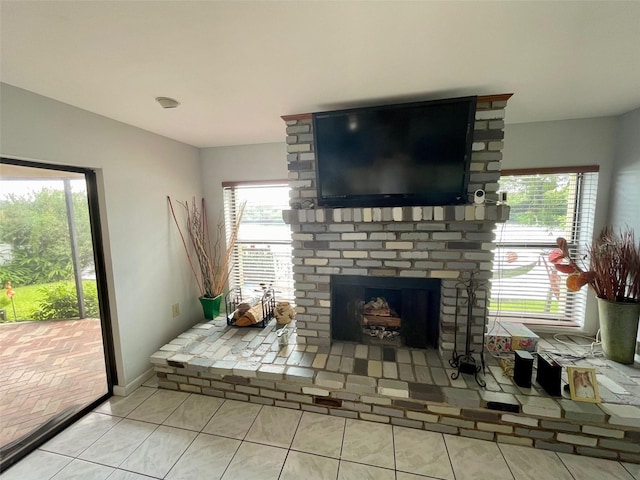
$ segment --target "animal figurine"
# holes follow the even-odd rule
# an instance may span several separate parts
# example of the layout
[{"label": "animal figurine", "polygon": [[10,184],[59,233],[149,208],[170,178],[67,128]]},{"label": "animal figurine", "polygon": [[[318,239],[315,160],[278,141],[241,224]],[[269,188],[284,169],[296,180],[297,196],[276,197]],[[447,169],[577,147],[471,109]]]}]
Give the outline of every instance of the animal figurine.
[{"label": "animal figurine", "polygon": [[276,306],[274,314],[276,321],[278,325],[285,325],[290,323],[295,316],[296,312],[295,311],[289,302],[279,302]]}]

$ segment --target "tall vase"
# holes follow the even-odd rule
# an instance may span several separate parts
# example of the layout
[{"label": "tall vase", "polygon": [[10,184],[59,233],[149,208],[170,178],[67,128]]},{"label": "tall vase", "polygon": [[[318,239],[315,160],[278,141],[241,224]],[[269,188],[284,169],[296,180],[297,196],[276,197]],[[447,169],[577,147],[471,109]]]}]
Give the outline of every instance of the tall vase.
[{"label": "tall vase", "polygon": [[221,300],[224,294],[221,294],[213,298],[209,297],[199,297],[199,299],[203,309],[205,319],[212,320],[216,318],[220,314],[220,310]]},{"label": "tall vase", "polygon": [[640,312],[640,302],[615,302],[598,298],[598,307],[603,351],[606,357],[614,361],[624,364],[632,364],[634,359]]}]

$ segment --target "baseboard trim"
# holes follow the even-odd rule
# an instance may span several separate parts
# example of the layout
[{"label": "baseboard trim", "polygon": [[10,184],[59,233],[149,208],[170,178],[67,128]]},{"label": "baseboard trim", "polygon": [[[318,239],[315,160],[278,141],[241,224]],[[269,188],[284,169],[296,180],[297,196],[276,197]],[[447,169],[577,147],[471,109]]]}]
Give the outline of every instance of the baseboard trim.
[{"label": "baseboard trim", "polygon": [[154,376],[154,372],[153,368],[149,368],[149,369],[132,381],[124,386],[118,385],[113,385],[113,394],[116,396],[127,396],[149,379]]}]

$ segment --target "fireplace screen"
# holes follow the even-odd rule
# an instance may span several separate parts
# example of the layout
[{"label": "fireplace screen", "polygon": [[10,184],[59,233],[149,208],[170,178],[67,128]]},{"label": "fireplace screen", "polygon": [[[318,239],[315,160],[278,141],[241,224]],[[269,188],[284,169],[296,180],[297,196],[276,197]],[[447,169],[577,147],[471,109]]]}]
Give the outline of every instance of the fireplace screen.
[{"label": "fireplace screen", "polygon": [[441,281],[437,279],[413,279],[385,277],[346,276],[335,275],[331,276],[331,332],[332,340],[346,341],[359,343],[418,348],[437,347],[440,321],[440,301]]}]

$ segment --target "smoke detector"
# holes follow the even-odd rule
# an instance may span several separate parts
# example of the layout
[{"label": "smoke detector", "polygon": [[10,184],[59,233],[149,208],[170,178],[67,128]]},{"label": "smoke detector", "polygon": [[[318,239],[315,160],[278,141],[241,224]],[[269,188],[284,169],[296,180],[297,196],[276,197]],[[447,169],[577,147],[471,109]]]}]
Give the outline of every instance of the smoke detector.
[{"label": "smoke detector", "polygon": [[156,101],[165,109],[172,109],[178,107],[181,103],[172,98],[168,97],[156,97]]}]

